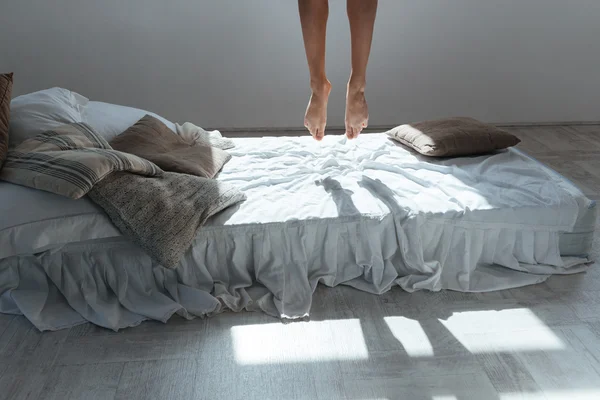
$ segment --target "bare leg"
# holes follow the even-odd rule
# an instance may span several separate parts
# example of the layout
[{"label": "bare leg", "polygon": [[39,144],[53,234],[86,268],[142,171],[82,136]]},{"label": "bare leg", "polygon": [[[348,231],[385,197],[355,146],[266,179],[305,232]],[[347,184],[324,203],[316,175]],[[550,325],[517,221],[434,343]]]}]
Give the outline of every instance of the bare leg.
[{"label": "bare leg", "polygon": [[306,112],[304,123],[310,132],[316,140],[320,140],[324,137],[327,118],[327,105],[329,96],[331,89],[331,85],[326,76],[325,65],[326,28],[329,12],[329,7],[328,0],[298,0],[299,10],[307,59],[310,73],[310,83],[312,94]]},{"label": "bare leg", "polygon": [[378,0],[347,0],[347,12],[350,24],[352,51],[352,70],[347,89],[346,114],[345,120],[346,132],[347,137],[351,139],[358,137],[361,131],[368,126],[368,109],[365,97],[366,77],[367,66],[370,53],[376,15],[377,12]]}]

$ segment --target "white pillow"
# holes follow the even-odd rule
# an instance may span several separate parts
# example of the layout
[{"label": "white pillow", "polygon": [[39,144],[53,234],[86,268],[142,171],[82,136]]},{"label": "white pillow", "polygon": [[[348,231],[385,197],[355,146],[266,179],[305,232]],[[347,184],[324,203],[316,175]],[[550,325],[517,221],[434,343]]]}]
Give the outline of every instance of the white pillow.
[{"label": "white pillow", "polygon": [[43,90],[16,97],[11,102],[11,112],[9,138],[9,146],[13,147],[18,145],[25,140],[32,138],[43,132],[64,124],[82,121],[82,111],[89,101],[87,98],[69,90],[55,87],[50,89]]},{"label": "white pillow", "polygon": [[90,101],[85,108],[83,112],[83,121],[90,125],[96,132],[108,141],[122,133],[137,122],[147,114],[155,117],[163,122],[174,132],[176,132],[176,127],[174,123],[156,114],[140,109],[124,106],[101,102]]}]

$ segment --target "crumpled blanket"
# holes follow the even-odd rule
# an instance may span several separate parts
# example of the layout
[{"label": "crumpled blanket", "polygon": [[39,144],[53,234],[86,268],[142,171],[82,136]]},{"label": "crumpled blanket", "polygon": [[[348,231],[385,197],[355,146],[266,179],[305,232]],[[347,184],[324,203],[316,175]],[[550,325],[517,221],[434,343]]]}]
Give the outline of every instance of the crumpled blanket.
[{"label": "crumpled blanket", "polygon": [[166,268],[175,268],[184,254],[191,245],[198,231],[211,216],[245,199],[245,195],[235,187],[215,180],[191,175],[167,172],[161,177],[153,178],[127,173],[114,173],[95,186],[88,194],[91,200],[103,208],[118,229],[132,240],[154,259]]}]

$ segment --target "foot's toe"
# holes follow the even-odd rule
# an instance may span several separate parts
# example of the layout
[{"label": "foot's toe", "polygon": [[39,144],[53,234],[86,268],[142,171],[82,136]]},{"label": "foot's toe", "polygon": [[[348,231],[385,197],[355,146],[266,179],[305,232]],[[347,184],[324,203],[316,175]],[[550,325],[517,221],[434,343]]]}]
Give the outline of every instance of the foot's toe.
[{"label": "foot's toe", "polygon": [[305,122],[305,127],[314,138],[316,131],[309,122]]},{"label": "foot's toe", "polygon": [[310,119],[306,119],[305,122],[305,126],[309,131],[314,138],[319,141],[323,139],[325,134],[326,122],[320,121],[311,121]]},{"label": "foot's toe", "polygon": [[359,125],[353,126],[351,125],[347,125],[346,130],[346,136],[350,139],[356,139],[360,134],[364,128],[364,125]]},{"label": "foot's toe", "polygon": [[324,137],[324,128],[325,127],[316,129],[314,136],[313,134],[314,138],[318,141],[321,141]]},{"label": "foot's toe", "polygon": [[316,129],[311,129],[310,132],[313,137],[314,138],[318,140],[318,129],[314,128]]},{"label": "foot's toe", "polygon": [[351,126],[347,126],[346,129],[346,135],[348,139],[353,139],[354,137],[354,130]]},{"label": "foot's toe", "polygon": [[319,141],[323,139],[325,131],[324,127],[316,126],[311,125],[313,124],[307,123],[305,126],[309,131],[313,138]]}]

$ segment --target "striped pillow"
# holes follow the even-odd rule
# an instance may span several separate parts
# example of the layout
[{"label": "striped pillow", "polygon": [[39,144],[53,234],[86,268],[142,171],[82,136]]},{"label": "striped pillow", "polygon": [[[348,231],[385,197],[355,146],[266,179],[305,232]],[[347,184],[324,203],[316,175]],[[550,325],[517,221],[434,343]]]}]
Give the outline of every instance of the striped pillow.
[{"label": "striped pillow", "polygon": [[0,173],[0,179],[16,184],[46,191],[76,199],[85,195],[97,183],[111,173],[117,171],[124,171],[146,176],[159,176],[163,174],[162,170],[151,162],[137,156],[113,150],[108,143],[89,126],[83,123],[71,123],[40,134],[34,138],[25,141],[15,148],[9,151],[4,167]]}]

